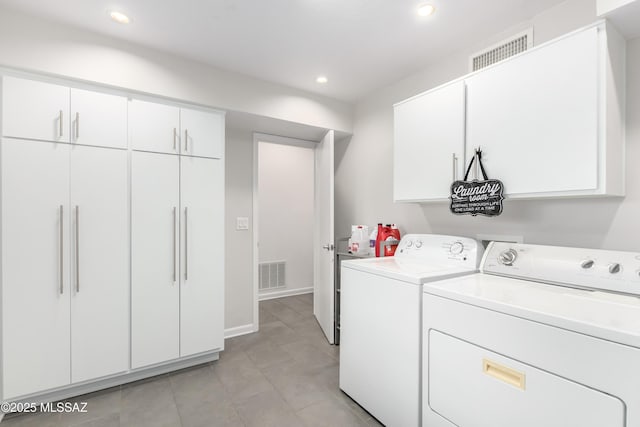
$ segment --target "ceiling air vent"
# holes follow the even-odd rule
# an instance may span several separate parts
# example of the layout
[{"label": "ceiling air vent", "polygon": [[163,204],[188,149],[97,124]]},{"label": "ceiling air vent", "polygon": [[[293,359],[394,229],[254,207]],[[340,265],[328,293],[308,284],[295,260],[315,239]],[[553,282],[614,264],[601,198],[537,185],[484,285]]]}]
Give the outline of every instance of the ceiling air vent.
[{"label": "ceiling air vent", "polygon": [[533,46],[533,27],[501,42],[476,53],[470,57],[470,71],[476,71],[496,63],[525,51]]}]

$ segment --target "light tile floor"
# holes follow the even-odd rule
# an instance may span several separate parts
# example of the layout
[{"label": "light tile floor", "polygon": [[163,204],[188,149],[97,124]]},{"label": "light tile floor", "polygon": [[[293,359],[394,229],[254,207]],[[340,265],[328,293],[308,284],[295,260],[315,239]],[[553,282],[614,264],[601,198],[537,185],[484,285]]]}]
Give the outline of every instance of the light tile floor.
[{"label": "light tile floor", "polygon": [[313,302],[310,294],[260,302],[260,332],[226,340],[225,349],[218,361],[76,398],[75,401],[87,402],[88,414],[32,414],[6,417],[1,423],[1,427],[57,427],[61,426],[104,427],[119,426],[147,427],[271,426],[376,426],[381,425],[338,388],[339,347],[328,344],[312,313]]}]

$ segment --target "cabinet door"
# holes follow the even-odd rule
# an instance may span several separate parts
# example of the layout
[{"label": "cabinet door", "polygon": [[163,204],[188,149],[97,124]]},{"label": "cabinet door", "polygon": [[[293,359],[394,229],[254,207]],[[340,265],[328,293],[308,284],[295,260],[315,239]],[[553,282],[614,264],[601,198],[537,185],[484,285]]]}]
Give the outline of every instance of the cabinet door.
[{"label": "cabinet door", "polygon": [[71,89],[71,117],[73,142],[78,144],[120,148],[127,148],[127,98],[98,92],[76,89]]},{"label": "cabinet door", "polygon": [[136,150],[165,153],[178,153],[180,149],[180,108],[157,103],[136,100],[129,102],[129,136],[131,143],[131,148]]},{"label": "cabinet door", "polygon": [[69,211],[69,179],[69,145],[4,139],[2,143],[2,303],[3,399],[8,400],[16,397],[70,384],[70,354]]},{"label": "cabinet door", "polygon": [[131,298],[132,368],[137,368],[162,362],[179,357],[179,287],[178,283],[179,209],[179,157],[174,155],[132,152],[132,202],[131,226],[132,240],[132,275]]},{"label": "cabinet door", "polygon": [[467,161],[472,157],[474,148],[481,147],[483,153],[483,163],[490,178],[502,179],[508,195],[547,195],[554,192],[593,190],[598,188],[598,72],[598,30],[594,28],[563,39],[475,75],[467,80],[468,123],[467,136]]},{"label": "cabinet door", "polygon": [[68,87],[26,79],[4,76],[3,81],[3,105],[2,122],[3,136],[62,142],[69,142],[69,101],[70,91]]},{"label": "cabinet door", "polygon": [[180,355],[185,356],[216,349],[221,349],[223,345],[224,303],[224,173],[222,160],[187,157],[181,157],[181,196],[182,212],[181,231],[182,239],[180,313]]},{"label": "cabinet door", "polygon": [[224,146],[224,115],[220,113],[207,112],[182,108],[180,112],[180,116],[182,133],[182,142],[181,153],[186,155],[215,158],[222,158]]},{"label": "cabinet door", "polygon": [[72,273],[71,308],[72,382],[78,382],[126,371],[129,366],[129,282],[128,195],[128,162],[126,151],[73,145],[71,149],[71,201]]},{"label": "cabinet door", "polygon": [[395,201],[444,200],[449,197],[451,184],[456,179],[462,178],[464,166],[463,162],[465,121],[465,89],[463,81],[459,81],[427,93],[396,106],[394,112],[394,197]]}]

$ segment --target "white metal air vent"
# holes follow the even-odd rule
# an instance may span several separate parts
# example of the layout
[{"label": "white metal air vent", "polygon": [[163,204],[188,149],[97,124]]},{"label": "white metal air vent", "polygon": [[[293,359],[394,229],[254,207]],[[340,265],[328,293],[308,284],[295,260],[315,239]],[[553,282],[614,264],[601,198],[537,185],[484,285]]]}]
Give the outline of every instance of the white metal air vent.
[{"label": "white metal air vent", "polygon": [[276,262],[259,263],[259,290],[267,290],[285,287],[285,261],[280,261]]},{"label": "white metal air vent", "polygon": [[474,54],[470,58],[470,71],[476,71],[491,65],[527,50],[533,46],[533,27],[526,30]]}]

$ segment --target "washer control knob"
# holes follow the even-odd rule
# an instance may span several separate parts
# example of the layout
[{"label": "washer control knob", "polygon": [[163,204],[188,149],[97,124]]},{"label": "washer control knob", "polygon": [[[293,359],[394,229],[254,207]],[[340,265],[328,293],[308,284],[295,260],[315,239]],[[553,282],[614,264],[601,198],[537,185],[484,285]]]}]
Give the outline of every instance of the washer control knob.
[{"label": "washer control knob", "polygon": [[453,254],[458,255],[462,253],[464,249],[464,245],[460,242],[455,242],[451,245],[450,250],[450,252]]},{"label": "washer control knob", "polygon": [[513,249],[509,249],[500,253],[498,257],[498,261],[502,264],[508,266],[512,266],[515,261],[517,257],[517,252]]},{"label": "washer control knob", "polygon": [[621,267],[619,263],[613,263],[608,266],[609,273],[614,274],[618,273],[621,271]]},{"label": "washer control knob", "polygon": [[589,269],[593,267],[595,263],[594,260],[589,259],[587,260],[582,261],[581,266],[584,269]]},{"label": "washer control knob", "polygon": [[423,243],[421,240],[417,240],[415,243],[415,247],[419,249],[420,248],[422,247]]},{"label": "washer control knob", "polygon": [[407,245],[405,245],[409,248],[413,246],[413,242],[412,240],[408,240]]}]

